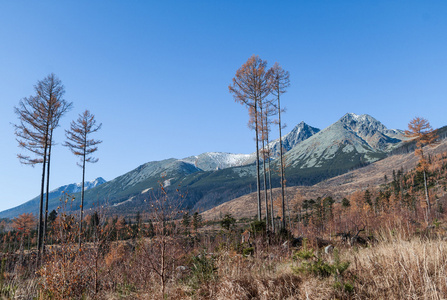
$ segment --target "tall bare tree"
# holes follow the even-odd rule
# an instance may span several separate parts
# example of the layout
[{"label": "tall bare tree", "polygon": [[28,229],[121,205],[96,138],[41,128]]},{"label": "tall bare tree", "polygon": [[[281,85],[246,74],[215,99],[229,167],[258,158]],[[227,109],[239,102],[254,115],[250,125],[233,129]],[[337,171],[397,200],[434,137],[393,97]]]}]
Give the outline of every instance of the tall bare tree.
[{"label": "tall bare tree", "polygon": [[55,128],[59,127],[59,123],[61,116],[67,112],[72,107],[72,103],[69,103],[63,99],[65,93],[65,89],[60,80],[52,73],[43,80],[39,81],[35,87],[37,95],[52,107],[50,114],[51,124],[48,131],[48,140],[49,140],[47,152],[47,166],[46,175],[47,179],[46,181],[45,204],[45,214],[43,220],[42,248],[44,249],[45,245],[45,240],[47,228],[48,218],[49,186],[51,156],[51,152],[53,144],[53,133]]},{"label": "tall bare tree", "polygon": [[[262,170],[263,175],[264,197],[265,207],[266,229],[269,230],[269,214],[273,216],[269,211],[273,212],[273,208],[269,209],[268,200],[268,196],[267,173],[268,169],[266,165],[270,166],[270,158],[269,139],[270,125],[273,121],[269,118],[276,114],[276,110],[271,100],[264,99],[264,100],[260,102],[258,116],[258,122],[259,130],[258,128],[259,138],[261,142],[261,148],[263,168]],[[254,116],[251,116],[250,123],[254,123],[255,119]],[[272,216],[272,227],[273,229],[273,220]],[[271,194],[271,202],[273,201]],[[271,175],[270,178],[270,184],[271,182]]]},{"label": "tall bare tree", "polygon": [[86,162],[95,163],[99,160],[91,156],[98,149],[97,145],[101,143],[102,141],[89,138],[91,134],[97,131],[101,128],[102,124],[96,125],[96,121],[94,115],[87,110],[85,110],[83,114],[80,114],[77,120],[71,122],[70,130],[66,130],[66,135],[67,141],[63,144],[70,149],[73,154],[80,157],[80,163],[77,164],[82,168],[82,183],[81,196],[80,215],[79,238],[79,248],[82,244],[81,236],[82,232],[83,209],[84,203],[85,172]]},{"label": "tall bare tree", "polygon": [[[272,158],[272,153],[270,147],[270,138],[271,124],[275,123],[275,120],[271,120],[271,117],[276,114],[276,107],[274,106],[272,101],[265,101],[265,105],[262,112],[262,138],[265,143],[263,141],[263,148],[264,170],[264,183],[266,187],[266,175],[267,169],[269,179],[268,183],[268,187],[270,191],[270,210],[271,226],[273,233],[275,230],[274,217],[274,208],[272,188],[271,167],[270,163]],[[266,169],[265,162],[267,162],[267,167]],[[264,192],[267,193],[267,191]]]},{"label": "tall bare tree", "polygon": [[404,131],[407,137],[416,139],[416,148],[415,153],[419,158],[419,163],[418,170],[423,173],[424,183],[424,188],[427,207],[426,218],[428,223],[431,210],[431,204],[430,202],[427,184],[427,171],[429,163],[424,153],[424,147],[428,145],[434,145],[438,137],[436,133],[433,129],[430,124],[426,119],[419,117],[415,117],[409,122],[408,126],[408,130]]},{"label": "tall bare tree", "polygon": [[19,147],[31,153],[31,156],[27,155],[17,154],[21,163],[31,165],[42,164],[42,170],[41,191],[39,208],[38,245],[38,253],[37,262],[40,263],[41,254],[44,244],[45,229],[47,214],[47,208],[45,214],[45,222],[43,219],[43,204],[45,185],[45,179],[47,183],[46,204],[46,209],[48,205],[49,175],[51,154],[50,150],[53,143],[53,130],[59,126],[59,121],[63,114],[71,108],[72,104],[63,99],[65,91],[64,87],[61,82],[54,74],[50,74],[45,78],[37,83],[34,87],[36,95],[25,98],[20,101],[18,107],[14,108],[15,112],[19,119],[19,123],[14,125]]},{"label": "tall bare tree", "polygon": [[282,211],[283,218],[282,219],[282,224],[283,228],[286,228],[285,199],[285,185],[283,155],[282,136],[281,111],[281,102],[280,104],[281,95],[285,93],[290,84],[289,76],[289,72],[285,70],[276,62],[270,70],[271,73],[269,78],[270,80],[271,92],[277,99],[278,124],[279,128],[280,158],[281,182]]},{"label": "tall bare tree", "polygon": [[258,220],[261,221],[261,200],[260,177],[259,154],[259,139],[258,112],[260,103],[270,94],[269,75],[267,68],[267,62],[259,58],[259,56],[253,55],[238,69],[232,83],[229,87],[229,91],[233,94],[235,101],[248,107],[252,112],[255,117],[254,122],[256,146],[256,159],[257,183]]}]

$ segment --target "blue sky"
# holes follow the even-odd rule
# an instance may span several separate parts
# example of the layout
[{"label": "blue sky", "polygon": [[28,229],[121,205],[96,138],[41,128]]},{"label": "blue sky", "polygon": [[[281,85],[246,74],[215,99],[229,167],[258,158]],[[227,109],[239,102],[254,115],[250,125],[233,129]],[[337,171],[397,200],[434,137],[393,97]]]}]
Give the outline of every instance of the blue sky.
[{"label": "blue sky", "polygon": [[370,114],[390,128],[404,129],[409,120],[415,116],[426,117],[435,128],[447,125],[447,1],[146,1],[4,1],[0,2],[0,132],[3,143],[0,152],[2,171],[0,177],[0,210],[16,206],[38,195],[40,190],[40,169],[21,165],[16,157],[19,150],[11,126],[17,119],[12,110],[19,100],[32,94],[34,83],[53,72],[63,81],[66,91],[65,99],[73,102],[74,108],[62,120],[55,137],[58,144],[53,151],[51,188],[81,180],[81,169],[76,166],[76,158],[61,145],[70,121],[85,109],[89,109],[104,126],[96,137],[103,140],[98,152],[99,162],[86,168],[88,181],[100,176],[110,180],[146,162],[173,157],[180,158],[211,151],[250,153],[254,150],[253,134],[247,127],[247,111],[233,100],[228,87],[238,68],[254,53],[272,65],[276,61],[290,72],[291,86],[282,100],[288,110],[284,117],[290,131],[300,120],[319,128],[324,128],[336,121],[347,112]]}]

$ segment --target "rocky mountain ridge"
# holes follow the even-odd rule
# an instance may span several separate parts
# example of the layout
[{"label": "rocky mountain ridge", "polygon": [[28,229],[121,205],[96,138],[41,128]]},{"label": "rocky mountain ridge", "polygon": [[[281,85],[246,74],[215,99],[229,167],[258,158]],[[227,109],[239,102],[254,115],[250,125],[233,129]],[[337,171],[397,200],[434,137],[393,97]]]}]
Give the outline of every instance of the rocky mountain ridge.
[{"label": "rocky mountain ridge", "polygon": [[[186,195],[182,200],[182,206],[189,209],[202,211],[253,191],[256,186],[255,154],[236,154],[216,152],[210,152],[181,159],[172,158],[160,161],[148,162],[127,173],[87,191],[84,207],[91,210],[97,205],[120,208],[114,213],[133,213],[149,198],[158,197],[149,191],[154,191],[162,185],[168,189],[181,190]],[[321,131],[302,122],[293,128],[291,132],[283,136],[283,144],[285,149],[286,175],[289,185],[311,185],[323,180],[346,172],[386,157],[389,151],[401,143],[404,138],[402,131],[389,129],[371,116],[348,113],[332,125]],[[275,158],[272,162],[272,187],[279,187],[279,178],[276,170],[279,165]],[[275,154],[279,153],[279,139],[268,144]],[[50,202],[50,209],[57,206],[58,201]],[[0,212],[0,217],[5,215]]]},{"label": "rocky mountain ridge", "polygon": [[346,165],[353,164],[367,164],[378,160],[385,157],[387,152],[406,139],[402,131],[388,129],[381,123],[369,115],[358,115],[351,113],[347,113],[340,119],[328,127],[305,140],[286,154],[286,162],[293,168],[320,168],[327,164],[333,164],[333,160],[337,157],[344,160]]},{"label": "rocky mountain ridge", "polygon": [[[40,195],[31,200],[13,208],[0,212],[0,218],[12,218],[24,212],[31,212],[36,214],[38,210],[40,201]],[[55,203],[56,206],[52,205],[50,211],[56,207],[60,204],[60,199],[64,193],[71,195],[76,193],[80,193],[82,189],[81,183],[74,183],[59,187],[50,191],[48,198],[49,198],[49,203]],[[99,186],[107,182],[106,180],[101,177],[99,177],[91,181],[86,181],[84,184],[84,190],[87,191],[91,189]],[[43,195],[46,197],[46,194]]]}]

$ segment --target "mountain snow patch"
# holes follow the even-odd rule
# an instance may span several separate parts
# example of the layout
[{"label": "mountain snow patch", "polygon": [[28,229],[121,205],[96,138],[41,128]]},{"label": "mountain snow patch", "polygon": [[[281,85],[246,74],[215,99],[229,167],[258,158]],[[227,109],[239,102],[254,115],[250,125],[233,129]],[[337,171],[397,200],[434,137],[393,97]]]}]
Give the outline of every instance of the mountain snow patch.
[{"label": "mountain snow patch", "polygon": [[148,188],[142,191],[141,194],[144,194],[153,189],[152,187],[150,188]]}]

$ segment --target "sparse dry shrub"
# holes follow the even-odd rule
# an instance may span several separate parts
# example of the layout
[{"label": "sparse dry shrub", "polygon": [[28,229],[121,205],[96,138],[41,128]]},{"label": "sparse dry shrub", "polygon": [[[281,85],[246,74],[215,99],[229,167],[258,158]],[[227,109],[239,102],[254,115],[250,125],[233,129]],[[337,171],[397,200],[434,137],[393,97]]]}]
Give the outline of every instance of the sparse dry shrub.
[{"label": "sparse dry shrub", "polygon": [[123,243],[115,243],[115,245],[112,245],[110,250],[105,256],[105,262],[107,267],[110,267],[117,264],[122,263],[124,262],[124,258],[129,254],[129,246]]},{"label": "sparse dry shrub", "polygon": [[98,293],[101,287],[105,287],[106,283],[104,279],[105,269],[104,256],[107,252],[107,241],[108,233],[100,228],[96,228],[93,240],[79,248],[78,239],[79,223],[73,215],[68,214],[61,212],[54,223],[54,232],[55,244],[47,247],[43,262],[37,273],[40,277],[40,289],[41,297],[55,299],[77,299],[85,297],[95,297]]},{"label": "sparse dry shrub", "polygon": [[89,271],[88,261],[85,258],[77,249],[64,247],[58,247],[50,250],[51,254],[38,272],[41,277],[41,289],[45,297],[56,299],[62,299],[79,298],[86,293],[91,285],[92,277]]},{"label": "sparse dry shrub", "polygon": [[138,266],[143,274],[145,284],[145,288],[151,289],[155,286],[160,286],[160,290],[154,290],[155,293],[160,292],[160,296],[164,294],[167,291],[165,289],[171,286],[175,280],[175,272],[176,268],[179,264],[179,260],[184,256],[182,244],[180,239],[162,235],[148,240],[141,241],[137,248]]}]

